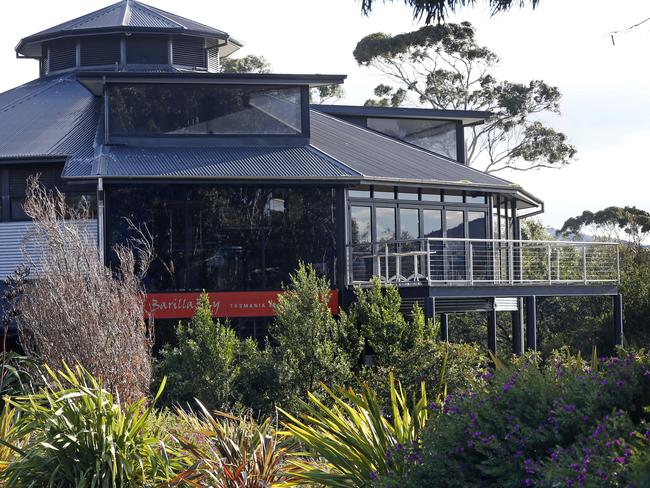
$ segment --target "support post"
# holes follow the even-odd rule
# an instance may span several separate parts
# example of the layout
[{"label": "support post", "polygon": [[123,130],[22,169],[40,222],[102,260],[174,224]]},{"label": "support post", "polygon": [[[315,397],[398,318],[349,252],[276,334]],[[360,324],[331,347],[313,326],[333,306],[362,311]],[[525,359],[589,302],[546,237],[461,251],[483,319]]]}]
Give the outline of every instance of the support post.
[{"label": "support post", "polygon": [[613,295],[613,312],[615,332],[615,346],[623,346],[623,324],[624,320],[623,311],[623,299],[621,294]]},{"label": "support post", "polygon": [[488,342],[487,340],[488,349],[496,355],[496,333],[497,313],[494,309],[488,312]]},{"label": "support post", "polygon": [[435,298],[433,297],[425,297],[424,306],[424,311],[425,317],[427,320],[432,319],[430,320],[435,320]]},{"label": "support post", "polygon": [[448,314],[444,313],[440,313],[440,336],[441,340],[445,342],[449,342],[449,331],[448,318]]},{"label": "support post", "polygon": [[526,299],[526,346],[527,350],[537,351],[537,327],[536,304],[536,296],[528,296]]},{"label": "support post", "polygon": [[517,298],[517,310],[512,311],[512,339],[513,353],[516,355],[521,355],[524,350],[524,332],[523,327],[524,323],[523,318],[523,298]]}]

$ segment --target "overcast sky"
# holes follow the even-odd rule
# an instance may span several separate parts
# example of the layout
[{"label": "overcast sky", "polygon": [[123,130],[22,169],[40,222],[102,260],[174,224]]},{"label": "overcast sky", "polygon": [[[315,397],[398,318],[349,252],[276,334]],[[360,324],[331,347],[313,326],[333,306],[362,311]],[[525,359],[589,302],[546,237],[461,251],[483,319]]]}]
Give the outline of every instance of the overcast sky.
[{"label": "overcast sky", "polygon": [[[608,32],[626,27],[650,16],[650,3],[646,0],[542,0],[537,10],[516,10],[491,18],[482,1],[478,0],[476,8],[462,10],[452,21],[470,20],[477,28],[479,41],[500,55],[499,77],[521,82],[539,78],[558,86],[563,93],[562,116],[550,120],[553,126],[565,132],[578,149],[578,160],[566,169],[525,172],[498,173],[503,177],[519,183],[546,202],[545,223],[558,227],[567,218],[588,209],[595,210],[611,205],[635,205],[650,211],[649,163],[650,118],[650,23],[617,38],[613,47]],[[372,32],[400,33],[420,27],[412,18],[411,11],[401,4],[384,5],[378,0],[375,12],[368,18],[362,16],[357,0],[183,0],[147,0],[150,4],[223,30],[247,43],[239,54],[262,54],[270,61],[276,73],[347,73],[346,98],[339,103],[363,104],[381,78],[370,69],[357,66],[351,54],[358,40]],[[3,26],[0,32],[0,92],[37,77],[37,62],[30,60],[17,60],[13,50],[19,39],[46,28],[108,5],[110,0],[22,0],[18,2],[2,2],[0,9]]]}]

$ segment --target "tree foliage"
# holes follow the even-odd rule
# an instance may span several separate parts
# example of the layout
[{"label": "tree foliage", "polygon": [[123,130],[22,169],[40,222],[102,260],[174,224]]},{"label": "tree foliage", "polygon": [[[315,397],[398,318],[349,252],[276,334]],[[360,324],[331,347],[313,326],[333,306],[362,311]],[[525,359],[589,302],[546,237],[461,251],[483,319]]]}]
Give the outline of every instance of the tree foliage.
[{"label": "tree foliage", "polygon": [[329,307],[331,291],[328,280],[318,275],[313,267],[300,263],[296,272],[291,275],[290,283],[284,287],[284,292],[273,306],[277,316],[271,327],[270,335],[274,350],[274,365],[281,394],[284,399],[306,398],[307,392],[321,392],[321,382],[332,385],[345,385],[351,378],[351,361],[348,353],[343,346],[347,341],[347,331],[343,329],[343,324],[335,320]]},{"label": "tree foliage", "polygon": [[596,212],[585,211],[580,215],[566,220],[559,232],[565,235],[572,234],[578,236],[586,229],[590,230],[595,236],[629,242],[637,246],[641,245],[650,233],[650,213],[646,211],[631,206],[621,207],[612,206]]},{"label": "tree foliage", "polygon": [[500,60],[495,53],[477,43],[475,29],[469,22],[458,24],[446,24],[425,26],[415,31],[396,35],[381,33],[371,34],[360,40],[353,53],[359,65],[375,68],[385,75],[390,84],[381,84],[374,89],[376,98],[366,101],[367,105],[384,106],[423,105],[438,109],[471,110],[486,111],[492,114],[484,125],[470,127],[467,148],[468,164],[479,165],[491,173],[505,169],[526,170],[536,168],[558,168],[570,163],[577,151],[568,141],[567,136],[535,119],[541,114],[559,114],[561,94],[558,88],[541,80],[534,80],[524,83],[497,80],[493,73]]},{"label": "tree foliage", "polygon": [[221,68],[221,72],[232,73],[271,73],[271,65],[265,57],[258,55],[251,54],[240,58],[227,57],[220,60]]},{"label": "tree foliage", "polygon": [[[425,23],[429,24],[433,22],[444,22],[450,12],[455,13],[459,8],[474,5],[477,0],[403,0],[403,3],[413,9],[414,18],[418,20],[424,19]],[[538,6],[540,0],[486,0],[490,8],[493,15],[509,10],[514,5],[522,7],[529,3],[534,9]],[[366,15],[370,14],[375,4],[375,0],[362,0],[362,12]],[[394,3],[397,0],[389,0]]]},{"label": "tree foliage", "polygon": [[169,378],[169,387],[164,394],[163,399],[166,403],[180,403],[184,405],[193,404],[194,398],[199,398],[210,409],[223,409],[231,407],[239,400],[240,396],[235,386],[240,376],[241,363],[249,356],[257,353],[256,344],[250,339],[241,341],[229,325],[213,319],[208,295],[204,292],[200,297],[192,319],[189,324],[178,323],[175,332],[177,346],[165,345],[161,352],[161,356],[156,369],[159,380],[165,377]]}]

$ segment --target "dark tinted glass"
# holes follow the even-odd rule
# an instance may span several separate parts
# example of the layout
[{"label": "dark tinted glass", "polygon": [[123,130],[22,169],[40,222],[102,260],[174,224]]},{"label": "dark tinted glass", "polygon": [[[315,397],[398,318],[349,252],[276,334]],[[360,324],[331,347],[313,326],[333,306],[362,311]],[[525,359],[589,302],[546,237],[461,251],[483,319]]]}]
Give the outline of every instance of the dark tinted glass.
[{"label": "dark tinted glass", "polygon": [[442,238],[442,211],[438,210],[424,209],[423,212],[423,225],[424,237],[431,238]]},{"label": "dark tinted glass", "polygon": [[247,135],[292,135],[301,133],[301,91],[299,87],[277,88],[270,87],[173,85],[134,85],[130,86],[111,86],[109,90],[110,130],[112,135]]},{"label": "dark tinted glass", "polygon": [[126,185],[109,188],[107,193],[111,212],[108,220],[110,245],[125,241],[130,234],[125,217],[136,223],[146,223],[154,238],[156,257],[147,276],[147,291],[180,290],[202,290],[217,291],[232,290],[279,289],[282,282],[286,282],[301,260],[312,264],[330,279],[334,281],[335,249],[334,195],[330,188],[312,188],[296,189],[282,188],[197,186],[181,185]]},{"label": "dark tinted glass", "polygon": [[456,149],[456,128],[455,124],[437,120],[374,118],[367,118],[367,125],[368,128],[450,158],[455,160],[457,158]]}]

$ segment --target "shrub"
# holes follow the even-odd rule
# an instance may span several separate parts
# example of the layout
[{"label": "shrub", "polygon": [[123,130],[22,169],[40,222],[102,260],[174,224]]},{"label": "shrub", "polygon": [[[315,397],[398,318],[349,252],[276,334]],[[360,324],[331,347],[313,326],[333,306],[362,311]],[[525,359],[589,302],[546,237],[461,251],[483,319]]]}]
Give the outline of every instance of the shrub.
[{"label": "shrub", "polygon": [[338,388],[337,393],[324,387],[334,405],[330,408],[310,393],[308,402],[300,402],[302,414],[294,416],[281,409],[287,420],[283,424],[287,434],[296,439],[307,451],[304,455],[323,459],[324,463],[294,460],[292,473],[302,480],[333,487],[362,487],[371,486],[372,480],[381,475],[392,473],[402,474],[407,461],[403,454],[405,448],[417,442],[420,431],[425,425],[429,416],[425,386],[421,384],[421,393],[411,407],[400,384],[396,388],[392,375],[389,380],[390,386],[390,417],[386,417],[382,412],[383,403],[374,391],[366,385],[362,393],[356,393],[351,389]]},{"label": "shrub", "polygon": [[404,478],[396,476],[383,478],[379,485],[413,487],[437,485],[445,487],[478,486],[493,487],[603,485],[606,476],[608,486],[621,486],[627,483],[632,475],[628,466],[635,464],[634,448],[639,442],[631,440],[631,432],[643,431],[644,413],[641,406],[650,402],[650,359],[643,352],[594,362],[590,365],[581,359],[560,352],[543,365],[536,356],[530,356],[497,370],[483,389],[471,394],[448,398],[442,415],[429,425],[423,435],[422,449],[412,453],[419,461],[412,464]]},{"label": "shrub", "polygon": [[270,331],[271,340],[274,350],[274,368],[276,372],[281,402],[285,407],[295,399],[305,397],[308,391],[321,395],[320,382],[332,385],[344,385],[352,379],[351,360],[347,351],[343,346],[348,339],[348,333],[344,328],[344,324],[335,320],[329,307],[331,291],[329,282],[318,274],[311,266],[301,263],[295,273],[291,275],[290,281],[274,306],[276,317]]},{"label": "shrub", "polygon": [[151,380],[151,331],[145,322],[144,297],[141,280],[148,268],[153,252],[152,242],[145,232],[135,229],[137,234],[128,245],[116,246],[113,251],[116,257],[115,270],[107,267],[97,247],[96,236],[88,230],[89,207],[85,201],[77,210],[66,205],[65,197],[62,193],[49,194],[37,179],[29,179],[24,212],[34,221],[33,241],[26,244],[25,257],[33,275],[30,281],[21,280],[10,284],[23,291],[17,303],[18,313],[15,317],[23,347],[28,354],[55,368],[61,368],[64,363],[81,365],[95,376],[102,378],[104,386],[125,400],[138,398],[147,394]]},{"label": "shrub", "polygon": [[210,409],[224,409],[233,405],[239,400],[239,394],[234,387],[240,375],[241,357],[257,353],[257,347],[252,340],[241,341],[228,325],[213,319],[208,295],[204,292],[199,299],[192,319],[189,324],[179,323],[175,330],[177,346],[167,345],[163,347],[156,369],[158,381],[167,376],[169,386],[163,397],[163,401],[168,404],[177,403],[190,404],[198,397]]},{"label": "shrub", "polygon": [[[122,404],[111,393],[104,389],[102,382],[80,367],[73,370],[65,366],[64,371],[54,372],[47,367],[48,383],[41,393],[24,397],[11,398],[7,401],[20,415],[16,428],[17,438],[28,437],[24,446],[12,446],[18,456],[1,475],[7,487],[42,487],[81,486],[90,488],[149,487],[170,478],[177,463],[168,450],[164,434],[153,420],[153,403],[148,406],[145,398],[126,405]],[[158,393],[164,388],[164,381]]]},{"label": "shrub", "polygon": [[412,322],[407,321],[401,311],[401,298],[396,287],[392,286],[383,286],[375,276],[372,288],[364,289],[359,287],[355,289],[356,300],[350,307],[348,314],[342,316],[342,322],[351,324],[348,328],[358,330],[365,344],[367,354],[371,355],[373,365],[388,367],[395,364],[404,352],[411,350],[419,339],[433,336],[433,327],[431,323],[425,320],[421,310],[415,307]]},{"label": "shrub", "polygon": [[178,410],[176,419],[183,424],[183,431],[178,437],[178,441],[193,462],[192,466],[186,469],[171,481],[168,486],[186,486],[184,482],[194,486],[216,488],[255,488],[268,487],[290,482],[292,478],[283,472],[289,451],[288,447],[279,438],[272,425],[270,417],[258,424],[249,415],[237,416],[221,412],[211,413],[199,402],[201,417]]}]

